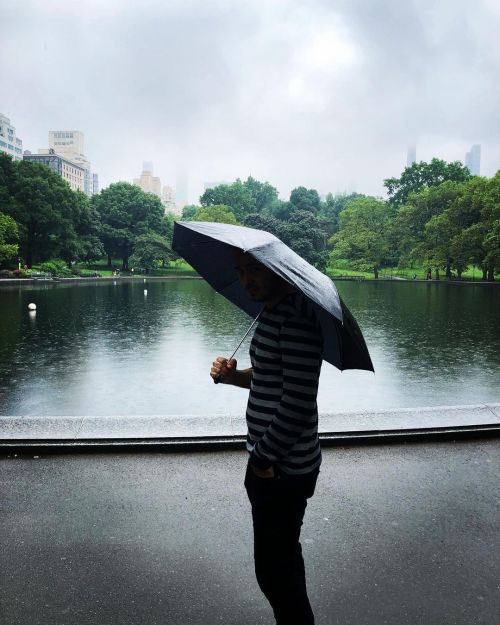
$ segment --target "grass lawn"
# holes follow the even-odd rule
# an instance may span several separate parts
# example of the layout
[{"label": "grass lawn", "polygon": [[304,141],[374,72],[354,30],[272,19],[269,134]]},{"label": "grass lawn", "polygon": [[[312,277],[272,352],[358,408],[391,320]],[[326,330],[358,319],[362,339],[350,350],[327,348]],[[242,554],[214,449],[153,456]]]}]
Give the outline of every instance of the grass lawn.
[{"label": "grass lawn", "polygon": [[[84,263],[79,263],[74,266],[81,272],[81,277],[92,276],[96,273],[103,277],[112,277],[114,270],[120,270],[120,275],[129,277],[134,276],[143,277],[144,273],[137,270],[125,272],[121,271],[122,262],[118,259],[113,259],[111,270],[107,266],[107,259],[102,259],[88,266]],[[373,271],[359,271],[349,268],[348,261],[341,261],[334,266],[327,266],[325,273],[332,278],[374,279]],[[183,260],[181,259],[169,262],[168,267],[152,269],[147,275],[152,276],[174,276],[185,277],[198,275],[196,271]],[[408,267],[394,267],[392,268],[384,268],[379,271],[379,278],[385,279],[390,278],[401,278],[411,280],[415,274],[417,280],[425,280],[427,268],[418,267],[414,268]],[[463,279],[482,281],[482,271],[477,267],[469,267],[462,275]],[[445,279],[444,271],[440,271],[441,280]],[[496,280],[500,280],[500,273],[496,273]],[[37,270],[36,265],[32,269]],[[433,270],[433,278],[436,276]]]},{"label": "grass lawn", "polygon": [[[414,268],[408,267],[393,267],[391,268],[384,268],[379,270],[379,278],[402,278],[412,280],[415,274],[417,280],[426,280],[427,269],[419,267]],[[341,263],[341,266],[328,266],[325,273],[332,278],[347,277],[370,279],[374,278],[373,272],[365,272],[353,270],[348,268],[346,263]],[[462,279],[482,281],[482,272],[480,268],[470,266],[462,275]],[[444,281],[445,277],[444,269],[440,273],[440,279]],[[496,273],[494,279],[500,279],[500,274]],[[433,278],[435,277],[433,268]],[[454,275],[456,278],[456,271]]]},{"label": "grass lawn", "polygon": [[[94,262],[89,266],[83,263],[75,265],[82,273],[82,275],[91,275],[95,272],[99,273],[102,277],[113,276],[113,270],[120,270],[120,275],[129,277],[135,275],[143,277],[143,272],[121,271],[122,261],[118,259],[112,259],[112,269],[108,268],[106,259]],[[148,275],[153,276],[197,276],[197,272],[184,261],[171,261],[168,267],[151,269]]]}]

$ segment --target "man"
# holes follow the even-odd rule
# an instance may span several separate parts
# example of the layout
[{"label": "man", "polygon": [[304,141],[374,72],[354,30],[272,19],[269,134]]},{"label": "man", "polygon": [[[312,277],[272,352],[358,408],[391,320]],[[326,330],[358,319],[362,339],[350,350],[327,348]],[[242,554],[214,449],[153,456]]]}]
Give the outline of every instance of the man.
[{"label": "man", "polygon": [[245,478],[245,487],[252,507],[255,569],[258,583],[273,609],[277,625],[310,625],[315,622],[306,590],[304,564],[299,537],[308,498],[313,495],[321,461],[318,432],[317,394],[323,344],[320,327],[306,298],[294,288],[248,254],[235,249],[235,265],[242,285],[253,299],[265,304],[250,346],[251,369],[238,369],[236,361],[219,357],[213,362],[210,375],[219,382],[250,389],[246,415],[248,428],[247,446],[250,456]]}]

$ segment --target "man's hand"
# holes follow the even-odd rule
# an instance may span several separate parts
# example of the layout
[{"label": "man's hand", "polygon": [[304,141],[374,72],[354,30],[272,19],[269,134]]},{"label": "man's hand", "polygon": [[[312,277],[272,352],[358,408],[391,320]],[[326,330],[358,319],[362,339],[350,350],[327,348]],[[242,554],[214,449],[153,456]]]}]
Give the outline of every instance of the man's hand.
[{"label": "man's hand", "polygon": [[270,467],[266,469],[260,469],[251,465],[253,472],[257,477],[266,479],[275,477],[274,468],[273,466]]},{"label": "man's hand", "polygon": [[210,371],[210,375],[214,380],[217,379],[220,383],[227,384],[233,384],[237,371],[237,362],[234,358],[228,361],[225,357],[217,357],[215,361],[212,363],[212,367]]}]

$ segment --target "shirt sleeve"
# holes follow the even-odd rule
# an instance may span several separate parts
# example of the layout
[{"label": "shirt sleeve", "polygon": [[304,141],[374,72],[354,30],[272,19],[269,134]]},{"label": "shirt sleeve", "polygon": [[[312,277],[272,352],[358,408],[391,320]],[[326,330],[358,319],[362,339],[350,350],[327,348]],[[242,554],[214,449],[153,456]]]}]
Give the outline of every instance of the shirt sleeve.
[{"label": "shirt sleeve", "polygon": [[283,371],[283,387],[280,401],[272,420],[261,439],[256,443],[250,455],[250,463],[257,468],[265,469],[287,456],[300,437],[307,434],[307,429],[317,427],[317,396],[322,357],[323,343],[320,329],[316,323],[300,317],[292,317],[285,322],[281,328],[279,336],[279,346],[281,354]]}]

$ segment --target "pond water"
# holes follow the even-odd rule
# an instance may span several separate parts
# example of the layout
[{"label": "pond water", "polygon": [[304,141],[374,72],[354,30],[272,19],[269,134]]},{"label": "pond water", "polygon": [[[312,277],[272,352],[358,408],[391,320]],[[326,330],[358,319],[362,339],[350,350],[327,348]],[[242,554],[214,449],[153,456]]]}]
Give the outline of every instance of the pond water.
[{"label": "pond water", "polygon": [[[0,415],[91,415],[244,414],[246,391],[213,383],[208,374],[214,356],[230,354],[252,321],[201,280],[173,279],[164,281],[101,283],[31,285],[0,288]],[[361,326],[375,366],[375,374],[362,371],[340,371],[324,362],[318,401],[320,413],[388,408],[486,403],[500,401],[500,288],[491,286],[401,282],[338,282],[337,289]],[[237,355],[240,366],[249,366],[248,338]],[[30,301],[38,306],[35,315],[27,310]]]}]

